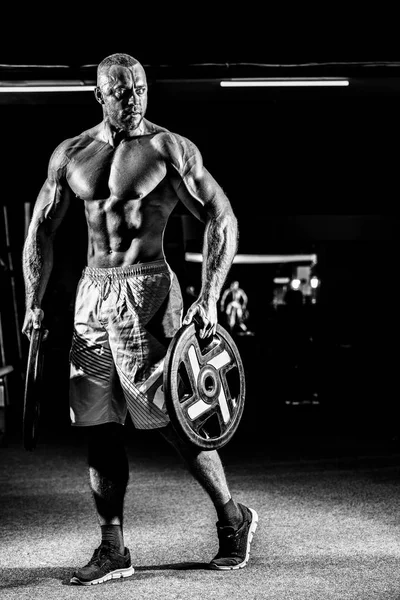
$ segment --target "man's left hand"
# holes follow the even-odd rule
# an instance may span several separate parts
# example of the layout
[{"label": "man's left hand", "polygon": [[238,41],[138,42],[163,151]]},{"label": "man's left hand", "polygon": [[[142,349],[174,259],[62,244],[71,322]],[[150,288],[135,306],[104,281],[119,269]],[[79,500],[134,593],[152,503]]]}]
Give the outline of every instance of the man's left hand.
[{"label": "man's left hand", "polygon": [[215,335],[217,323],[217,309],[216,302],[208,302],[208,303],[198,300],[190,306],[184,319],[183,320],[183,325],[187,325],[194,321],[199,327],[199,336],[203,339],[210,336]]}]

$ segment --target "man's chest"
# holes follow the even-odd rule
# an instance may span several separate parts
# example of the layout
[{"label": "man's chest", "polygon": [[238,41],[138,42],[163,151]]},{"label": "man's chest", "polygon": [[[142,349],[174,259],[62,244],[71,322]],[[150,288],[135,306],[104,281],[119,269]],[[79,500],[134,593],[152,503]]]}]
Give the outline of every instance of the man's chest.
[{"label": "man's chest", "polygon": [[117,148],[104,144],[92,145],[76,153],[71,159],[67,175],[68,183],[75,194],[84,200],[95,200],[108,198],[111,196],[122,199],[136,199],[144,197],[154,190],[164,178],[166,174],[166,167],[165,163],[151,146],[139,139],[121,142]]}]

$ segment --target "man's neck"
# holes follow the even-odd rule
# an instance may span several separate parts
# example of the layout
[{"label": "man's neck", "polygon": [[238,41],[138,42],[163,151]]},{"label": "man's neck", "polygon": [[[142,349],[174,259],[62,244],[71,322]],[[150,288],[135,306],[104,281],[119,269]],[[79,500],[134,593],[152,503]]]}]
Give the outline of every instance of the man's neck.
[{"label": "man's neck", "polygon": [[143,121],[140,124],[135,130],[129,131],[118,129],[114,127],[106,120],[103,123],[103,129],[102,133],[104,141],[114,147],[117,147],[121,141],[132,138],[141,136],[145,134],[145,127]]}]

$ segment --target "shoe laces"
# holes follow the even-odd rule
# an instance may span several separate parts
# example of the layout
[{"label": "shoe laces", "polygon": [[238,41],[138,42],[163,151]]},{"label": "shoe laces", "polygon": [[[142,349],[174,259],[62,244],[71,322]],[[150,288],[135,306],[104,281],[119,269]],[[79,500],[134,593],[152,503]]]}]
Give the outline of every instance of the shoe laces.
[{"label": "shoe laces", "polygon": [[95,564],[99,564],[103,563],[108,559],[109,559],[110,552],[112,549],[109,545],[105,544],[101,544],[94,552],[94,553],[89,563],[89,565]]},{"label": "shoe laces", "polygon": [[235,530],[231,527],[218,527],[218,536],[220,544],[220,551],[229,553],[229,554],[236,550],[238,546],[239,530]]}]

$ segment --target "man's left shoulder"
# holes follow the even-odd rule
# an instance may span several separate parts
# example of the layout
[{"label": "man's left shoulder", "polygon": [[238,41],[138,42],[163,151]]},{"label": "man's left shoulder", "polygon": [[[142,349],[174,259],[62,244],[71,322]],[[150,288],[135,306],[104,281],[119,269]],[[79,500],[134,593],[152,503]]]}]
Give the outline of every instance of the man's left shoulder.
[{"label": "man's left shoulder", "polygon": [[157,133],[153,138],[153,142],[157,147],[164,159],[174,164],[182,166],[186,162],[192,157],[199,154],[199,152],[195,144],[185,136],[179,134],[165,129]]},{"label": "man's left shoulder", "polygon": [[182,142],[184,138],[178,134],[175,133],[165,128],[148,123],[148,127],[149,131],[152,135],[152,138],[156,144],[157,143],[161,145],[174,145],[178,144]]}]

